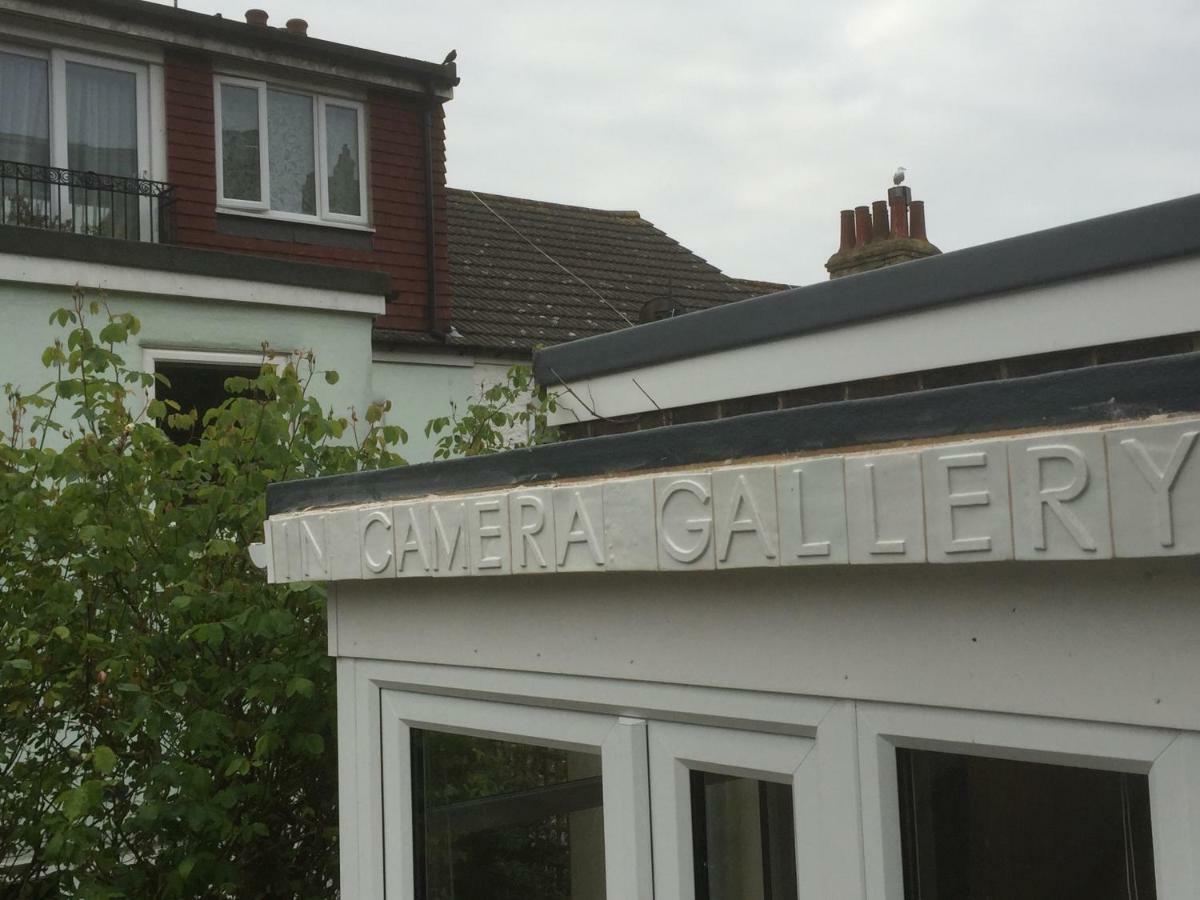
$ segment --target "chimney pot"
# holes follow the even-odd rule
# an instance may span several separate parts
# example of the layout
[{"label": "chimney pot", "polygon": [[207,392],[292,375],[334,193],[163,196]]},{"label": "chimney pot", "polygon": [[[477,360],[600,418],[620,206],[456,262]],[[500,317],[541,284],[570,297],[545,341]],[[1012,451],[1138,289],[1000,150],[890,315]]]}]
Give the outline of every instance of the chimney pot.
[{"label": "chimney pot", "polygon": [[301,18],[293,18],[288,20],[285,25],[287,31],[290,33],[303,36],[307,35],[308,26],[308,22]]},{"label": "chimney pot", "polygon": [[856,238],[855,243],[855,247],[863,247],[871,238],[872,229],[870,215],[870,209],[866,206],[859,206],[854,209]]},{"label": "chimney pot", "polygon": [[254,8],[256,9],[250,9],[245,12],[245,20],[247,24],[259,27],[266,27],[268,20],[268,14],[265,10]]},{"label": "chimney pot", "polygon": [[907,238],[909,234],[908,214],[907,205],[904,199],[900,197],[890,197],[892,220],[891,236],[898,238]]},{"label": "chimney pot", "polygon": [[885,201],[873,201],[872,208],[873,229],[872,240],[885,240],[889,235],[889,220],[887,204]]},{"label": "chimney pot", "polygon": [[910,233],[913,238],[927,241],[925,217],[924,201],[912,201],[910,208]]},{"label": "chimney pot", "polygon": [[855,214],[853,210],[842,210],[840,213],[840,241],[839,252],[845,252],[853,249],[856,241],[855,234]]}]

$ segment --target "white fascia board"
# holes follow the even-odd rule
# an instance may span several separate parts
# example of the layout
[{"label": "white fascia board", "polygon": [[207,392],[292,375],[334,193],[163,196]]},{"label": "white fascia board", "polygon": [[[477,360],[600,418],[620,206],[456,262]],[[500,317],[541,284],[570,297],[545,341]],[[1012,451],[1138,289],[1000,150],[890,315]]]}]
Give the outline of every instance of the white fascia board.
[{"label": "white fascia board", "polygon": [[[67,25],[124,37],[184,48],[191,51],[205,51],[242,62],[284,67],[341,80],[348,80],[425,94],[430,90],[427,82],[418,78],[384,74],[356,66],[351,62],[334,64],[299,55],[254,47],[193,34],[186,34],[141,23],[120,22],[102,13],[54,9],[54,25]],[[6,0],[6,12],[22,14],[46,21],[47,13],[37,0]],[[433,86],[433,95],[442,100],[452,100],[454,90],[448,86]]]},{"label": "white fascia board", "polygon": [[373,363],[407,365],[418,365],[469,368],[477,362],[469,355],[463,355],[453,352],[440,353],[435,351],[375,350],[372,355]]},{"label": "white fascia board", "polygon": [[1200,308],[1195,289],[1200,280],[1200,258],[1194,257],[1098,276],[814,332],[780,340],[568,382],[569,389],[557,388],[559,407],[552,424],[619,416],[702,403],[1056,351],[1200,331]]},{"label": "white fascia board", "polygon": [[302,308],[375,316],[385,313],[385,298],[379,296],[249,280],[93,263],[60,258],[49,258],[0,253],[0,282],[91,288],[115,292],[180,299],[212,300],[260,305]]}]

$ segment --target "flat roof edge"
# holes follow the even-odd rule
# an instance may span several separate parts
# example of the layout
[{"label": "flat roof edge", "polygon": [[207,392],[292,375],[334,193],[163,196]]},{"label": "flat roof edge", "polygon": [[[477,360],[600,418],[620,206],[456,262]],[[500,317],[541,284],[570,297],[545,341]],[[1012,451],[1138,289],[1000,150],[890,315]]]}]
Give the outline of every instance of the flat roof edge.
[{"label": "flat roof edge", "polygon": [[[239,20],[142,0],[42,0],[33,14],[47,16],[56,11],[69,11],[83,15],[106,16],[124,26],[135,24],[176,34],[198,36],[249,48],[265,48],[304,55],[359,66],[364,69],[419,77],[426,82],[436,83],[449,90],[459,83],[455,63],[440,64],[336,42],[312,36],[293,34],[278,26],[256,27]],[[29,14],[30,10],[17,6],[9,11]]]},{"label": "flat roof edge", "polygon": [[300,510],[396,500],[441,493],[501,488],[562,479],[608,476],[782,454],[842,450],[853,447],[956,437],[970,439],[990,433],[1127,421],[1158,415],[1200,411],[1200,356],[1199,352],[874,398],[836,402],[540,446],[490,455],[273,484],[267,488],[267,516]]},{"label": "flat roof edge", "polygon": [[213,277],[220,277],[383,297],[390,291],[390,277],[385,272],[339,266],[332,266],[252,255],[148,242],[125,240],[15,226],[0,226],[0,254],[7,254],[71,260],[90,263]]},{"label": "flat roof edge", "polygon": [[534,354],[534,374],[539,383],[548,386],[723,351],[869,320],[1102,273],[1200,253],[1200,193],[851,276],[753,298],[665,320],[545,348]]}]

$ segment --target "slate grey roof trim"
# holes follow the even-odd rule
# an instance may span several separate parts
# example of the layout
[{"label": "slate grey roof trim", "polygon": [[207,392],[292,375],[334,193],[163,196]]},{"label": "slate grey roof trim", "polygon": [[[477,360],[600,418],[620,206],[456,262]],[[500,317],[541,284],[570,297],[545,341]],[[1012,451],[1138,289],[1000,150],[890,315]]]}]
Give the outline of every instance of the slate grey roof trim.
[{"label": "slate grey roof trim", "polygon": [[284,28],[248,26],[244,21],[229,19],[142,0],[39,0],[38,13],[59,10],[107,16],[121,23],[138,24],[167,31],[201,36],[255,49],[265,48],[334,63],[349,63],[365,69],[395,75],[420,76],[421,80],[445,87],[453,87],[459,83],[455,64],[438,64],[287,32]]},{"label": "slate grey roof trim", "polygon": [[844,449],[859,446],[1041,428],[1134,420],[1160,414],[1200,411],[1200,352],[866,399],[834,402],[552,444],[489,455],[272,484],[267,489],[267,516],[308,509],[404,499],[432,494],[507,487],[562,479],[590,477],[782,454]]},{"label": "slate grey roof trim", "polygon": [[731,349],[864,321],[1130,267],[1200,252],[1200,198],[1198,194],[881,269],[764,296],[626,330],[591,337],[537,351],[534,361],[535,377],[546,386]]},{"label": "slate grey roof trim", "polygon": [[254,255],[51,231],[17,226],[0,226],[0,253],[82,261],[92,263],[321,289],[383,297],[390,291],[391,279],[386,273],[349,267],[323,265]]}]

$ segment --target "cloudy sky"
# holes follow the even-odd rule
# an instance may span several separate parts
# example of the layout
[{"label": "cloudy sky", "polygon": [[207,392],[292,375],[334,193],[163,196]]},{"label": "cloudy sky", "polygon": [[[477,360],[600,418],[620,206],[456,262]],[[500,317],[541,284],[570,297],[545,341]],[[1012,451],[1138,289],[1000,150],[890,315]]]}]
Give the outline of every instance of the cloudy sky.
[{"label": "cloudy sky", "polygon": [[[452,186],[590,206],[637,210],[669,234],[732,275],[795,283],[822,280],[824,260],[837,248],[837,210],[883,198],[895,166],[906,165],[915,198],[926,200],[930,239],[948,250],[1200,191],[1200,4],[1193,0],[806,0],[439,0],[265,0],[274,25],[296,15],[307,19],[314,36],[435,61],[457,47],[461,84],[447,110],[449,177]],[[185,8],[240,18],[250,0],[179,0]]]}]

